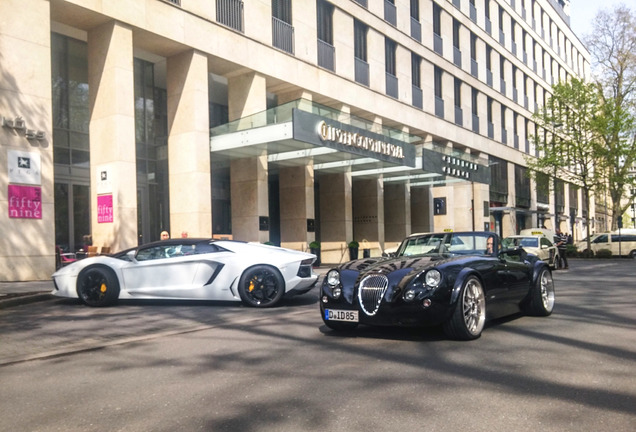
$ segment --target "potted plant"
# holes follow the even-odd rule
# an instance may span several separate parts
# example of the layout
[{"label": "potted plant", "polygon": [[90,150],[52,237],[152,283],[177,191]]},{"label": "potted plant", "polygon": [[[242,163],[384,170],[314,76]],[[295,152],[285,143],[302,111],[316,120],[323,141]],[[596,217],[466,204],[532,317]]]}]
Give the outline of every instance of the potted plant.
[{"label": "potted plant", "polygon": [[312,241],[309,245],[310,251],[312,254],[316,255],[317,258],[314,264],[316,266],[320,266],[321,263],[320,258],[320,243],[316,241]]},{"label": "potted plant", "polygon": [[349,253],[350,260],[354,260],[358,259],[358,257],[359,243],[355,241],[352,241],[348,243]]}]

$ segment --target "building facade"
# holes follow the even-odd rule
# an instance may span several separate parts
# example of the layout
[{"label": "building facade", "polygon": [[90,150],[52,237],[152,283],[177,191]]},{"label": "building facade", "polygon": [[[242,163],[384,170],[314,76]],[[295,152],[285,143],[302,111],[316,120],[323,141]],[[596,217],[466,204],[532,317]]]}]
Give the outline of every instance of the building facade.
[{"label": "building facade", "polygon": [[79,252],[90,244],[115,251],[157,240],[164,229],[174,236],[219,237],[276,244],[305,251],[314,240],[320,242],[322,263],[347,261],[347,243],[356,241],[375,256],[413,232],[439,230],[491,230],[505,236],[528,227],[561,225],[562,230],[581,234],[585,218],[600,210],[583,208],[580,192],[575,186],[546,178],[528,179],[525,160],[534,154],[532,113],[546,102],[552,83],[589,74],[590,55],[569,27],[568,0],[218,0],[203,2],[196,0],[3,0],[0,4],[0,156],[2,249],[0,253],[0,281],[48,279],[56,266],[56,251]]}]

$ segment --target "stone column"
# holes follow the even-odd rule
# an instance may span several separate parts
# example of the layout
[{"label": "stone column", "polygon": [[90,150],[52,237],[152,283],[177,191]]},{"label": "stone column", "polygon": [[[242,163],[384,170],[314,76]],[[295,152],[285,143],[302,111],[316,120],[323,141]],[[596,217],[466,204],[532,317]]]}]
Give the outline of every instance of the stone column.
[{"label": "stone column", "polygon": [[[269,241],[269,230],[259,228],[261,218],[269,219],[268,186],[268,164],[266,152],[262,152],[254,157],[232,160],[230,167],[232,226],[232,232],[234,240],[265,242]],[[245,127],[255,127],[265,125],[266,95],[266,77],[253,72],[243,74],[229,77],[228,82],[228,101],[229,121],[245,119]],[[259,117],[246,118],[257,113],[264,113]]]},{"label": "stone column", "polygon": [[433,216],[433,199],[432,188],[429,186],[420,186],[416,187],[411,187],[410,191],[411,199],[411,227],[412,233],[430,232],[434,231]]},{"label": "stone column", "polygon": [[308,244],[315,240],[315,232],[308,232],[308,219],[315,220],[314,199],[314,178],[313,161],[307,160],[305,165],[292,167],[282,167],[279,173],[280,207],[281,246],[297,250],[308,250]]},{"label": "stone column", "polygon": [[167,59],[167,95],[169,136],[168,141],[169,182],[170,198],[170,227],[172,235],[176,237],[184,232],[191,237],[211,237],[211,200],[208,89],[208,78],[207,57],[200,52],[188,51]]},{"label": "stone column", "polygon": [[360,243],[360,249],[371,249],[371,256],[379,256],[385,248],[384,243],[385,239],[384,222],[384,200],[383,177],[384,176],[380,175],[376,178],[370,179],[362,179],[354,181],[352,189],[353,193],[354,239]]},{"label": "stone column", "polygon": [[[114,251],[121,250],[137,245],[137,225],[138,221],[137,200],[134,91],[133,44],[131,28],[121,23],[112,21],[88,31],[88,53],[90,100],[90,118],[91,220],[93,243],[98,246],[107,245]],[[103,209],[98,211],[98,196],[108,199],[108,195],[112,196],[112,222],[104,222]]]},{"label": "stone column", "polygon": [[396,246],[407,236],[411,233],[411,215],[410,188],[408,183],[384,183],[384,202],[385,232],[385,242],[392,244],[387,247]]},{"label": "stone column", "polygon": [[334,264],[349,261],[347,243],[353,240],[352,183],[350,167],[346,173],[322,174],[319,178],[320,210],[320,225],[321,259],[322,263]]},{"label": "stone column", "polygon": [[[2,241],[0,252],[0,281],[50,280],[50,275],[55,269],[55,231],[51,83],[51,48],[50,3],[33,0],[2,0],[0,4],[0,78],[0,118],[5,117],[9,123],[4,127],[0,127],[0,184],[0,234]],[[18,160],[21,156],[29,159],[32,174],[28,180],[18,173],[19,169]],[[42,139],[27,138],[27,130],[43,132]],[[19,197],[19,191],[33,195]],[[10,184],[16,185],[9,197]],[[39,171],[34,169],[39,159]],[[12,167],[13,174],[8,173],[8,167]],[[40,172],[38,178],[34,171]]]}]

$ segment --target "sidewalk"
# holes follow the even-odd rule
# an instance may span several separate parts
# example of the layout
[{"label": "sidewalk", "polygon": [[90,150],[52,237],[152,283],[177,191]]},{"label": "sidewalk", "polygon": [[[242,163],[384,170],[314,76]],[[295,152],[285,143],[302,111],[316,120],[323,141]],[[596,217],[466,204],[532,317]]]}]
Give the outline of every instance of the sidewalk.
[{"label": "sidewalk", "polygon": [[55,288],[51,279],[47,281],[10,282],[0,282],[0,309],[6,307],[10,307],[15,305],[29,303],[44,300],[50,297],[50,292]]}]

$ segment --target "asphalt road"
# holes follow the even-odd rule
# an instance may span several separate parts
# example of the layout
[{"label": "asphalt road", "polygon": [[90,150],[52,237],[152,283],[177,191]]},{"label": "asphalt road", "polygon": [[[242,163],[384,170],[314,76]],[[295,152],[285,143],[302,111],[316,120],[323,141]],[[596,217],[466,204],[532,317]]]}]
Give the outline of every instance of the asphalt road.
[{"label": "asphalt road", "polygon": [[557,304],[551,318],[517,316],[490,324],[480,339],[470,342],[449,341],[438,329],[379,329],[362,327],[352,334],[338,335],[323,326],[318,310],[318,290],[288,300],[279,308],[264,310],[207,302],[126,302],[107,309],[88,308],[70,300],[55,299],[0,310],[0,431],[348,431],[613,431],[633,431],[636,419],[636,266],[633,260],[596,261],[572,260],[569,271],[556,272]]}]

